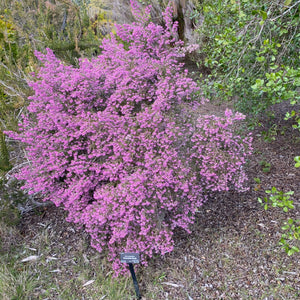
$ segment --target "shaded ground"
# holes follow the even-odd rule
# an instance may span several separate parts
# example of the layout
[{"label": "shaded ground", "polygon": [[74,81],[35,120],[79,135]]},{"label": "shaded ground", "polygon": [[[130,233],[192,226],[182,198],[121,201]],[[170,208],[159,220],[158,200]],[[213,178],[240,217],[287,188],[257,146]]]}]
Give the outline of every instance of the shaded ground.
[{"label": "shaded ground", "polygon": [[[278,120],[261,120],[261,127],[254,132],[254,153],[248,167],[250,191],[242,194],[236,193],[227,193],[217,194],[199,210],[197,222],[194,226],[192,235],[178,234],[176,250],[166,258],[163,265],[167,266],[165,281],[175,283],[178,287],[170,286],[160,293],[160,299],[298,299],[300,295],[300,266],[298,253],[293,257],[288,257],[277,244],[282,234],[281,226],[288,216],[299,218],[300,180],[300,170],[294,168],[294,156],[300,153],[300,146],[299,133],[292,129],[290,123],[282,121],[284,112],[284,106],[276,106],[272,109],[277,112]],[[273,187],[284,191],[295,190],[294,199],[297,204],[296,208],[291,214],[285,214],[278,209],[263,210],[256,198],[265,196],[264,191]],[[260,178],[261,184],[255,183],[254,178]],[[276,121],[276,131],[271,121]],[[266,170],[266,164],[270,164],[269,170]]]},{"label": "shaded ground", "polygon": [[[192,234],[188,236],[183,232],[177,231],[175,250],[163,258],[158,257],[149,262],[149,267],[137,270],[140,287],[144,299],[277,299],[298,299],[300,295],[300,276],[299,253],[289,258],[278,244],[282,232],[281,227],[284,221],[290,216],[300,218],[299,200],[300,196],[300,169],[294,168],[293,158],[300,153],[300,133],[292,129],[290,122],[282,121],[282,115],[286,107],[273,107],[278,114],[278,119],[261,119],[261,126],[254,131],[254,153],[247,167],[250,189],[247,193],[217,193],[199,211],[197,220],[192,229]],[[1,231],[1,254],[11,251],[13,247],[19,248],[14,265],[29,276],[32,286],[28,287],[28,294],[18,299],[133,299],[134,293],[130,279],[111,279],[110,267],[105,260],[105,255],[101,255],[90,248],[88,235],[82,230],[64,220],[65,212],[53,206],[48,206],[24,214],[16,231]],[[278,209],[263,210],[256,198],[265,196],[264,191],[273,186],[285,191],[293,190],[297,209],[287,214]],[[37,259],[24,264],[19,260],[34,254]],[[253,178],[260,178],[260,183],[255,182]],[[85,286],[91,279],[95,281]],[[270,121],[276,121],[276,126]]]}]

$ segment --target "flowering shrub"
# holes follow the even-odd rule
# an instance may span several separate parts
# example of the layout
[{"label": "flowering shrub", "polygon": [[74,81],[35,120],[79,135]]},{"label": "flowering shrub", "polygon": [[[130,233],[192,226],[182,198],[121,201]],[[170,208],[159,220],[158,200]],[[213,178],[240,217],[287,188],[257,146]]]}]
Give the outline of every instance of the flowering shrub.
[{"label": "flowering shrub", "polygon": [[123,251],[142,252],[144,259],[156,253],[163,255],[173,249],[173,231],[177,226],[189,232],[189,226],[194,220],[196,211],[206,199],[208,191],[224,191],[231,187],[241,190],[246,177],[242,166],[251,150],[251,138],[233,135],[232,122],[243,119],[242,115],[226,111],[225,118],[197,115],[197,109],[200,105],[195,96],[198,90],[195,82],[187,77],[187,73],[177,61],[182,54],[181,43],[175,41],[176,25],[172,23],[170,9],[165,12],[165,27],[153,24],[148,17],[149,9],[143,16],[134,8],[139,21],[129,25],[117,26],[117,35],[103,41],[101,55],[90,61],[81,59],[79,68],[63,65],[49,49],[46,54],[35,53],[43,63],[36,81],[30,83],[34,91],[28,110],[30,114],[24,119],[18,134],[10,133],[11,136],[25,143],[30,164],[22,168],[17,177],[26,181],[24,187],[33,193],[41,192],[44,198],[64,207],[68,212],[68,220],[83,225],[92,238],[92,246],[98,250],[107,249],[115,271],[120,272],[119,253]]}]

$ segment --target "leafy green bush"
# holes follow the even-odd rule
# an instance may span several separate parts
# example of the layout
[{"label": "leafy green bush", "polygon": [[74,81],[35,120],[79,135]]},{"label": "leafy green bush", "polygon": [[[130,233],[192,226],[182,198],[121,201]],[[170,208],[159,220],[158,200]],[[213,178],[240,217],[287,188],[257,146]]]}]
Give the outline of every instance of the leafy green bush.
[{"label": "leafy green bush", "polygon": [[[299,246],[294,243],[300,240],[300,219],[297,220],[290,218],[283,223],[282,230],[286,231],[282,235],[280,241],[280,245],[282,245],[287,254],[291,255],[299,251]],[[285,192],[277,190],[274,186],[272,189],[265,192],[269,195],[263,198],[264,199],[258,198],[259,203],[263,205],[266,211],[270,206],[274,208],[281,208],[284,212],[288,212],[290,209],[294,209],[294,201],[289,198],[295,193],[292,191]]]},{"label": "leafy green bush", "polygon": [[299,1],[286,0],[284,3],[272,0],[263,1],[259,0],[224,0],[213,1],[209,0],[204,0],[198,7],[198,13],[204,17],[203,21],[198,30],[202,61],[197,61],[210,69],[211,73],[204,82],[206,92],[220,99],[234,99],[236,107],[242,111],[257,114],[263,111],[272,104],[288,100],[295,104],[300,98],[298,89],[300,72],[298,41],[300,37],[298,29],[299,19]]}]

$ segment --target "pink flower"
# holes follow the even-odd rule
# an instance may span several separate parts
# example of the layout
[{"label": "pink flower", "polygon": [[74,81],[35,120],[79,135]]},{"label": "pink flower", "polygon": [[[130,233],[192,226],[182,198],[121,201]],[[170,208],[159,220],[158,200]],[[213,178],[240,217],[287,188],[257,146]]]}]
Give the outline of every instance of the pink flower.
[{"label": "pink flower", "polygon": [[46,54],[35,52],[44,65],[36,76],[37,80],[29,83],[34,91],[28,107],[29,114],[24,116],[19,133],[8,133],[11,137],[24,142],[31,165],[24,166],[16,176],[25,182],[24,188],[34,193],[42,193],[44,198],[64,207],[68,212],[68,220],[82,225],[91,236],[92,246],[99,251],[107,249],[117,275],[125,270],[119,260],[119,253],[123,251],[142,252],[144,265],[155,254],[165,254],[173,249],[173,231],[177,226],[189,232],[189,225],[194,222],[196,211],[206,199],[209,191],[223,191],[232,188],[243,191],[246,175],[242,167],[251,151],[251,138],[236,136],[232,129],[233,122],[243,119],[243,115],[226,110],[224,118],[213,116],[197,116],[194,109],[203,103],[205,99],[197,99],[198,85],[187,76],[178,60],[182,55],[182,43],[176,40],[177,23],[173,24],[170,6],[164,13],[165,27],[149,22],[149,12],[145,15],[139,14],[139,6],[133,1],[133,8],[138,22],[117,26],[117,37],[103,40],[101,54],[90,61],[81,59],[79,67],[66,66],[56,58],[49,48]]}]

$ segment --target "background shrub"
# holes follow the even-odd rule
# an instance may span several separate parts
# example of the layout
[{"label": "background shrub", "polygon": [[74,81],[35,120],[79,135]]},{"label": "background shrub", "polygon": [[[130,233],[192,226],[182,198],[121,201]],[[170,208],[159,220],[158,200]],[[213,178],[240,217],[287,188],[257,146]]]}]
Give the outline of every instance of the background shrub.
[{"label": "background shrub", "polygon": [[206,79],[204,85],[208,95],[214,96],[220,100],[234,100],[235,105],[238,110],[256,115],[262,112],[273,104],[285,101],[290,101],[294,104],[299,101],[299,77],[300,73],[299,56],[299,1],[250,0],[234,1],[229,0],[221,1],[203,0],[197,8],[199,25],[197,31],[199,35],[200,55],[199,64],[209,68],[210,74]]}]

